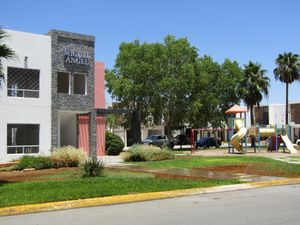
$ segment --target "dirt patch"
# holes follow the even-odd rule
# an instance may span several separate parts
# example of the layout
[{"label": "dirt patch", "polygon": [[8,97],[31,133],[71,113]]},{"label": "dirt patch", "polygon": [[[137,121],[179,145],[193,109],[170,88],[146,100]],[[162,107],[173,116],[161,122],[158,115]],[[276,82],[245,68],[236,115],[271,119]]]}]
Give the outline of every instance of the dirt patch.
[{"label": "dirt patch", "polygon": [[200,170],[217,171],[235,173],[249,174],[253,175],[272,176],[278,176],[299,177],[299,175],[295,174],[288,174],[284,171],[278,169],[274,170],[268,170],[264,164],[265,163],[248,163],[244,164],[230,165],[217,166],[201,168],[199,168]]},{"label": "dirt patch", "polygon": [[9,162],[7,163],[0,163],[0,168],[6,168],[12,166],[16,164],[16,162]]},{"label": "dirt patch", "polygon": [[180,179],[184,179],[199,180],[208,180],[206,179],[198,176],[194,176],[180,175],[174,174],[164,173],[154,173],[156,178],[165,178]]},{"label": "dirt patch", "polygon": [[202,170],[217,171],[225,172],[238,173],[242,173],[246,174],[249,173],[253,173],[254,169],[256,170],[254,171],[261,171],[262,167],[262,165],[256,164],[252,163],[254,164],[246,164],[230,165],[214,166],[202,168],[198,168]]},{"label": "dirt patch", "polygon": [[20,171],[18,171],[0,172],[0,183],[17,182],[31,181],[42,180],[62,180],[65,178],[61,177],[56,177],[56,175],[59,176],[60,174],[69,173],[68,177],[76,176],[75,175],[78,168],[60,168],[58,169],[53,169],[37,170],[24,172]]}]

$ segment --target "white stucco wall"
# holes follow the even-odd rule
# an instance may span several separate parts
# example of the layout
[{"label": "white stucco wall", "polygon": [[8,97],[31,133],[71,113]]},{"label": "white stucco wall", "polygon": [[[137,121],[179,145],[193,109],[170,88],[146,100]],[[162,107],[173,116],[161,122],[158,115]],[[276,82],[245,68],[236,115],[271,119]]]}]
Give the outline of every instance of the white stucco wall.
[{"label": "white stucco wall", "polygon": [[6,30],[9,36],[5,40],[6,44],[15,51],[16,57],[11,60],[2,60],[3,71],[7,80],[7,66],[24,68],[24,57],[28,56],[28,68],[40,70],[40,98],[29,98],[7,97],[7,89],[5,82],[0,90],[0,104],[1,108],[0,113],[0,162],[6,162],[20,157],[20,155],[7,155],[7,124],[11,123],[30,124],[40,124],[40,155],[46,155],[50,154],[51,142],[51,37],[44,35],[40,35],[15,31],[10,30]]},{"label": "white stucco wall", "polygon": [[281,126],[285,124],[285,105],[283,104],[270,104],[269,107],[269,124],[274,125]]}]

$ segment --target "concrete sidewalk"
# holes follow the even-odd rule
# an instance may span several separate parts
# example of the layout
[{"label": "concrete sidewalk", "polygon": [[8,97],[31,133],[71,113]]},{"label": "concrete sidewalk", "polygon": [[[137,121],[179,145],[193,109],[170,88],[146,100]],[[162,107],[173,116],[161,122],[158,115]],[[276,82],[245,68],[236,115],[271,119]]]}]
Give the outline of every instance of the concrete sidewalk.
[{"label": "concrete sidewalk", "polygon": [[[247,154],[243,155],[236,152],[234,153],[236,154],[230,154],[229,155],[227,147],[222,149],[213,149],[197,150],[195,154],[197,156],[231,156],[235,157],[244,156],[254,156],[272,158],[276,159],[277,158],[281,158],[295,156],[300,156],[300,151],[297,151],[299,152],[295,154],[291,154],[283,152],[281,148],[280,151],[276,152],[269,152],[265,149],[261,149],[260,153],[257,147],[256,152],[256,154],[252,148],[248,150]],[[189,151],[183,151],[183,153],[185,152],[189,154],[191,152]]]},{"label": "concrete sidewalk", "polygon": [[104,161],[105,166],[113,166],[122,165],[122,164],[124,161],[121,157],[120,155],[116,156],[98,156],[97,159],[102,161],[103,163]]}]

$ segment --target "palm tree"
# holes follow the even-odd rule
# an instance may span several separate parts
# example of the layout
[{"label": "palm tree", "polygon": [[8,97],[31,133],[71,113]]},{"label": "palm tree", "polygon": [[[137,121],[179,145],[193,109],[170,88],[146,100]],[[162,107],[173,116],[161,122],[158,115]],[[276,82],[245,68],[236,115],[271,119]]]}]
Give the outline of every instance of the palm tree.
[{"label": "palm tree", "polygon": [[257,105],[259,107],[261,101],[263,97],[263,95],[268,96],[268,91],[270,79],[266,76],[267,71],[261,68],[261,64],[257,63],[253,63],[252,61],[249,61],[248,65],[244,65],[244,75],[242,79],[239,83],[237,87],[237,92],[239,97],[244,101],[248,108],[250,108],[251,124],[252,125],[254,124],[254,120],[253,109],[254,105]]},{"label": "palm tree", "polygon": [[275,79],[278,80],[278,79],[282,82],[286,84],[286,112],[285,123],[288,124],[288,94],[289,84],[293,83],[295,80],[299,80],[300,76],[300,60],[299,55],[290,52],[286,53],[280,54],[279,55],[276,59],[276,67],[274,70]]},{"label": "palm tree", "polygon": [[5,31],[0,27],[0,88],[1,86],[1,82],[4,78],[4,75],[2,71],[1,59],[3,58],[8,59],[12,58],[14,55],[14,51],[5,44],[3,44],[1,43],[3,39],[7,37],[7,35]]}]

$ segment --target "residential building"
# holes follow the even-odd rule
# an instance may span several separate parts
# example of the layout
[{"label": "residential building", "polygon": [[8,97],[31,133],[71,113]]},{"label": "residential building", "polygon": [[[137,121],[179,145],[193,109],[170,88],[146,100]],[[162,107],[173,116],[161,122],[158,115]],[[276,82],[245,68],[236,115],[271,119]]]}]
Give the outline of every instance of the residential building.
[{"label": "residential building", "polygon": [[[267,105],[262,105],[258,108],[256,106],[254,112],[255,122],[263,126],[275,126],[275,125],[279,128],[285,126],[285,104],[271,104]],[[290,102],[288,107],[289,113],[289,119],[288,123],[290,127],[290,132],[289,130],[291,142],[295,142],[300,136],[300,102]]]},{"label": "residential building", "polygon": [[16,57],[10,60],[1,59],[5,79],[0,90],[0,163],[16,159],[24,155],[50,155],[52,149],[67,145],[83,148],[87,155],[96,156],[105,155],[105,121],[103,116],[97,114],[97,109],[105,108],[104,85],[104,65],[100,62],[95,62],[94,55],[95,38],[93,36],[55,30],[51,30],[45,35],[6,30],[8,36],[5,41],[7,45],[15,51]]}]

